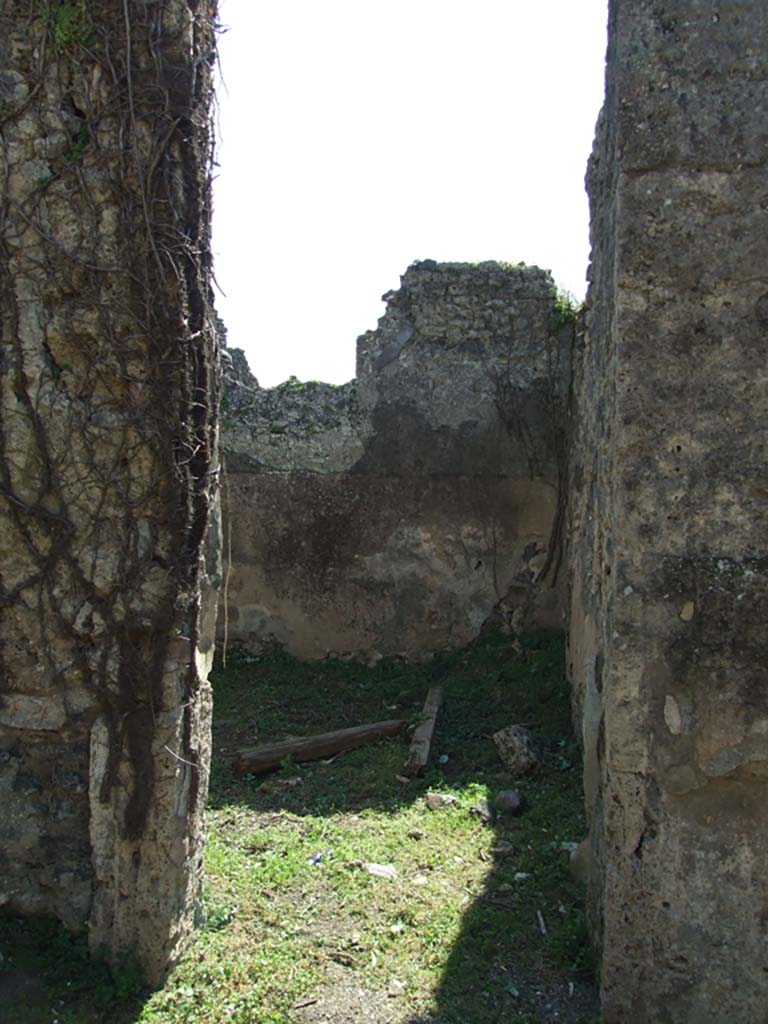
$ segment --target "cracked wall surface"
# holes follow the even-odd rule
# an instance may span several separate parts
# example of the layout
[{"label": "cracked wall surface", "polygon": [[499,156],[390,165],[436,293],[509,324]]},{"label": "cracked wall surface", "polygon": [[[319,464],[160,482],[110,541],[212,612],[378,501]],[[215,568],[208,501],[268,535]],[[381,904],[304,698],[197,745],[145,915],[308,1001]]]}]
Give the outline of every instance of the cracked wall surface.
[{"label": "cracked wall surface", "polygon": [[215,6],[189,2],[59,5],[2,0],[0,4],[0,262],[0,387],[0,795],[0,906],[15,912],[53,915],[75,930],[88,927],[92,946],[137,953],[151,981],[158,981],[186,942],[202,875],[202,809],[207,792],[210,699],[207,681],[214,626],[217,358],[210,304],[209,196],[211,70]]},{"label": "cracked wall surface", "polygon": [[572,592],[570,662],[585,745],[585,784],[593,853],[590,910],[603,957],[602,986],[604,1022],[746,1024],[765,1019],[768,1005],[768,909],[766,786],[768,775],[768,554],[765,524],[768,290],[768,229],[766,7],[754,2],[614,0],[611,4],[606,99],[588,177],[592,208],[593,261],[586,336],[573,361],[576,429],[571,470]]},{"label": "cracked wall surface", "polygon": [[469,642],[493,613],[503,623],[519,608],[529,623],[559,625],[562,621],[560,532],[566,398],[573,324],[556,318],[551,277],[537,268],[496,264],[441,264],[425,260],[407,269],[399,290],[387,294],[387,310],[377,328],[358,339],[358,377],[342,387],[293,381],[265,391],[233,364],[225,395],[223,439],[227,468],[226,497],[233,569],[227,590],[227,637],[255,649],[273,639],[301,656],[397,654],[415,656]]}]

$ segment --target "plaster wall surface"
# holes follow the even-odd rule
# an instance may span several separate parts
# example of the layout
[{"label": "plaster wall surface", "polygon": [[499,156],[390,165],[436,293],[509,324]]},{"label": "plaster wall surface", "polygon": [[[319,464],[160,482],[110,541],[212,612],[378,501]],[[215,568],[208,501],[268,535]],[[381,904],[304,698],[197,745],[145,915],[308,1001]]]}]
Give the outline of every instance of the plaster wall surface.
[{"label": "plaster wall surface", "polygon": [[593,263],[586,334],[573,362],[576,427],[571,466],[571,617],[569,658],[585,745],[585,784],[593,850],[591,914],[603,955],[602,993],[604,1024],[754,1024],[768,1015],[768,906],[766,786],[768,779],[768,551],[765,522],[768,294],[768,84],[768,9],[759,2],[611,0],[606,100],[588,176],[592,208]]},{"label": "plaster wall surface", "polygon": [[171,0],[162,5],[66,5],[68,9],[0,0],[0,796],[0,907],[14,912],[53,915],[73,929],[88,928],[92,946],[137,953],[151,981],[159,981],[189,936],[202,872],[202,820],[210,752],[207,672],[213,644],[215,556],[205,545],[215,537],[216,389],[218,360],[209,309],[210,60],[215,6]]},{"label": "plaster wall surface", "polygon": [[231,576],[227,590],[227,638],[255,648],[274,639],[303,658],[335,654],[421,656],[436,649],[461,645],[476,636],[495,608],[500,621],[518,613],[539,624],[562,624],[559,518],[564,460],[564,421],[573,325],[556,321],[552,281],[546,272],[524,266],[447,264],[424,261],[409,267],[398,290],[387,295],[387,309],[377,328],[358,339],[358,377],[342,387],[291,380],[277,389],[263,390],[244,371],[239,355],[229,352],[223,438],[227,466],[225,531],[231,531]]}]

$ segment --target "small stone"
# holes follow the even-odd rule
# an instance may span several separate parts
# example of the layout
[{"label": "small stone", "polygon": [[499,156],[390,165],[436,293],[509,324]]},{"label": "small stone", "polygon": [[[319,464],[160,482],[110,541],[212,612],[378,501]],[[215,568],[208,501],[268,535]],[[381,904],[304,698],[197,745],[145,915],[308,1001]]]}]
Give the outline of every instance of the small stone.
[{"label": "small stone", "polygon": [[673,695],[666,695],[664,707],[664,716],[665,722],[671,734],[677,736],[683,732],[683,724],[682,715],[679,706]]},{"label": "small stone", "polygon": [[530,732],[521,725],[512,725],[495,733],[492,737],[500,758],[510,772],[517,776],[527,774],[540,766],[540,759],[535,741]]},{"label": "small stone", "polygon": [[392,998],[400,996],[405,990],[405,983],[394,979],[389,983],[387,992],[388,996]]},{"label": "small stone", "polygon": [[491,847],[491,853],[495,856],[501,858],[513,856],[517,854],[517,849],[513,844],[502,841]]},{"label": "small stone", "polygon": [[679,618],[684,622],[690,622],[694,615],[695,607],[694,602],[688,600],[682,607]]},{"label": "small stone", "polygon": [[422,830],[414,828],[415,829],[410,829],[407,833],[408,838],[416,840],[420,840],[423,839],[425,834]]},{"label": "small stone", "polygon": [[525,806],[524,798],[517,792],[513,790],[501,790],[496,795],[494,802],[494,807],[499,813],[513,816],[517,816],[523,813]]},{"label": "small stone", "polygon": [[67,719],[67,712],[60,697],[49,695],[28,695],[17,693],[6,693],[3,697],[3,705],[0,709],[0,724],[17,730],[26,729],[37,731],[55,731],[63,727]]},{"label": "small stone", "polygon": [[458,802],[455,796],[447,794],[431,792],[426,794],[425,800],[428,808],[433,811],[442,810],[454,805]]},{"label": "small stone", "polygon": [[395,867],[389,864],[365,863],[363,865],[364,870],[371,875],[393,881],[397,879],[398,873]]},{"label": "small stone", "polygon": [[418,886],[422,886],[428,884],[428,877],[421,873],[414,876],[413,880],[413,884]]},{"label": "small stone", "polygon": [[478,802],[470,807],[469,813],[480,818],[483,823],[488,824],[492,823],[495,817],[494,811],[487,799],[481,798]]}]

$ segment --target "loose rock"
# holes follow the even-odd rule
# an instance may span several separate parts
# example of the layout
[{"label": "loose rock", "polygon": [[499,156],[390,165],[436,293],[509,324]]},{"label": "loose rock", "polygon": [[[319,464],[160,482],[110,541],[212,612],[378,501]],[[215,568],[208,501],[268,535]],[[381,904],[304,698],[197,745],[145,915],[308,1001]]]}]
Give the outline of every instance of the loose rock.
[{"label": "loose rock", "polygon": [[513,844],[506,842],[500,842],[491,848],[491,853],[495,856],[501,858],[513,856],[517,854],[517,849]]},{"label": "loose rock", "polygon": [[531,733],[521,725],[513,725],[494,733],[493,738],[499,756],[507,768],[513,775],[520,776],[528,773],[539,767],[541,762],[536,743]]},{"label": "loose rock", "polygon": [[469,813],[480,818],[483,823],[490,824],[494,821],[495,813],[488,800],[482,797],[477,803],[470,807]]},{"label": "loose rock", "polygon": [[511,816],[519,816],[525,809],[525,800],[519,793],[513,790],[501,790],[497,794],[494,800],[494,807],[498,813]]},{"label": "loose rock", "polygon": [[428,808],[433,811],[442,810],[454,805],[458,802],[455,796],[448,794],[430,792],[426,794],[425,800]]},{"label": "loose rock", "polygon": [[380,864],[369,862],[362,865],[364,870],[371,875],[393,881],[398,878],[398,873],[395,867],[389,864]]}]

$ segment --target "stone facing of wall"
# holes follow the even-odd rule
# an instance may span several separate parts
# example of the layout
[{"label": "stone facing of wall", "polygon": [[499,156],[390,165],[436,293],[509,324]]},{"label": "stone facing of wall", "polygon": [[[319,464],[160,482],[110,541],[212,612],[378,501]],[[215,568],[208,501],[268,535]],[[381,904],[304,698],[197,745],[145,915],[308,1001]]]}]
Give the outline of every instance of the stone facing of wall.
[{"label": "stone facing of wall", "polygon": [[586,790],[595,863],[590,905],[601,950],[604,1022],[746,1024],[764,1019],[768,1005],[768,884],[766,880],[768,741],[768,601],[765,502],[766,456],[763,425],[768,417],[766,361],[768,232],[766,155],[768,76],[765,47],[768,11],[762,3],[612,0],[606,100],[588,177],[592,204],[593,262],[587,336],[575,362],[576,429],[572,467],[572,595],[570,658],[578,705],[583,709]]},{"label": "stone facing of wall", "polygon": [[[539,622],[560,624],[560,594],[553,584],[559,549],[549,547],[559,499],[558,470],[562,467],[563,421],[573,327],[553,323],[553,287],[549,275],[537,269],[488,263],[476,266],[425,261],[409,267],[378,326],[358,340],[358,377],[342,387],[294,381],[262,391],[231,355],[223,414],[227,475],[225,499],[231,531],[232,573],[228,591],[228,638],[255,648],[273,638],[304,658],[331,653],[421,655],[432,650],[461,644],[475,637],[496,604],[513,589],[509,608],[525,603]],[[549,569],[545,586],[531,585],[543,568]]]},{"label": "stone facing of wall", "polygon": [[56,7],[0,0],[0,144],[3,150],[0,267],[0,572],[0,801],[0,906],[15,912],[53,914],[71,928],[89,927],[92,946],[138,953],[152,982],[160,979],[189,936],[202,870],[202,811],[207,790],[210,700],[206,681],[216,607],[209,590],[216,559],[206,564],[203,549],[214,527],[217,362],[209,304],[209,116],[215,3],[91,5],[64,21]]}]

